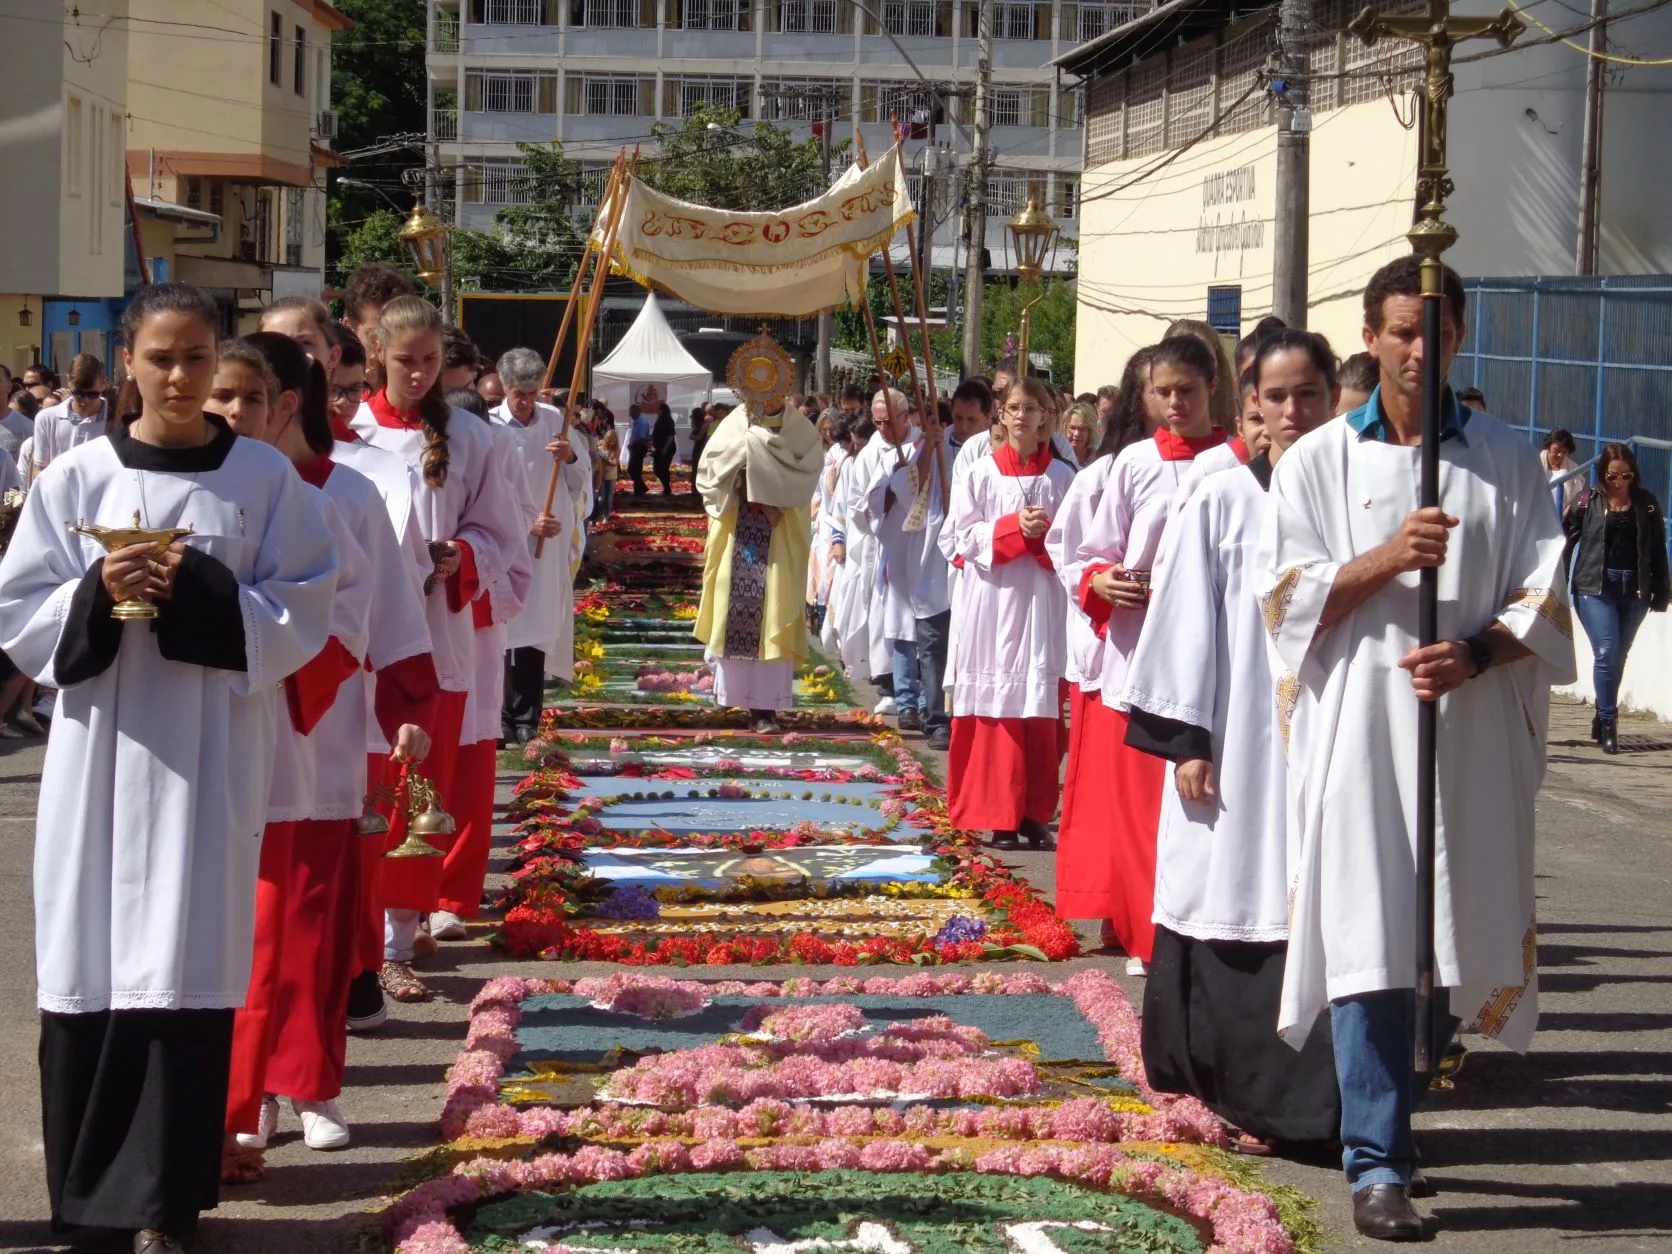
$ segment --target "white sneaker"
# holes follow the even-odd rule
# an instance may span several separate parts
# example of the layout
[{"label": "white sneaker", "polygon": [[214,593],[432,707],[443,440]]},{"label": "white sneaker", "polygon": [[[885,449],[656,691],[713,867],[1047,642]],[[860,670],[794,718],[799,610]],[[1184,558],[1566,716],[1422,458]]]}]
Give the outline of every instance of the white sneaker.
[{"label": "white sneaker", "polygon": [[437,910],[429,913],[429,933],[436,941],[451,941],[467,939],[468,934],[466,923],[457,915],[448,911]]},{"label": "white sneaker", "polygon": [[1128,959],[1126,966],[1126,975],[1136,977],[1147,977],[1147,966],[1143,960],[1134,957]]},{"label": "white sneaker", "polygon": [[894,715],[897,710],[897,703],[894,697],[886,696],[879,700],[874,710],[876,715]]},{"label": "white sneaker", "polygon": [[255,1150],[264,1150],[276,1129],[279,1113],[278,1099],[272,1095],[267,1095],[263,1098],[258,1119],[258,1130],[255,1134],[239,1133],[235,1137],[240,1148]]},{"label": "white sneaker", "polygon": [[291,1103],[293,1111],[301,1121],[306,1145],[313,1150],[334,1150],[344,1148],[350,1144],[350,1133],[336,1100],[317,1102],[297,1101],[293,1099]]}]

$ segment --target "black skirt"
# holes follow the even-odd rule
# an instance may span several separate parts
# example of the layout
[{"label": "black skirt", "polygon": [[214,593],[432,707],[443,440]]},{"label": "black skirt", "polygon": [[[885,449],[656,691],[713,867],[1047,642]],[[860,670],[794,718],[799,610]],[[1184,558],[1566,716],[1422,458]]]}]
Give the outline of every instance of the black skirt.
[{"label": "black skirt", "polygon": [[153,1228],[184,1239],[195,1231],[199,1212],[217,1206],[234,1017],[233,1009],[42,1014],[40,1048],[44,1145],[54,1230]]},{"label": "black skirt", "polygon": [[1302,1051],[1296,1052],[1276,1035],[1286,951],[1285,943],[1205,942],[1182,936],[1158,924],[1143,1002],[1142,1051],[1149,1082],[1157,1091],[1194,1095],[1228,1123],[1253,1136],[1287,1142],[1331,1141],[1339,1136],[1340,1102],[1326,1015],[1315,1024]]}]

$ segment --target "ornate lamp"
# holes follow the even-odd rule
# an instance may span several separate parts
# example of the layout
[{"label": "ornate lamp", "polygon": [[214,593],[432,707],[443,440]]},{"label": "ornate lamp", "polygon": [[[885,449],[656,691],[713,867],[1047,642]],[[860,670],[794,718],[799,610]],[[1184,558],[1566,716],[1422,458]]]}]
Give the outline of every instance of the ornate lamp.
[{"label": "ornate lamp", "polygon": [[20,327],[28,328],[32,323],[32,312],[26,304],[18,311],[18,319]]},{"label": "ornate lamp", "polygon": [[447,264],[447,245],[449,229],[426,208],[420,201],[397,236],[408,249],[418,276],[426,285],[437,288],[441,286]]},{"label": "ornate lamp", "polygon": [[1016,268],[1021,281],[1037,281],[1042,275],[1046,255],[1060,231],[1059,224],[1041,207],[1037,198],[1030,196],[1026,206],[1006,225],[1016,254]]},{"label": "ornate lamp", "polygon": [[[1036,197],[1030,196],[1026,206],[1006,225],[1015,251],[1018,278],[1023,283],[1037,283],[1042,277],[1047,251],[1051,249],[1060,229],[1059,225],[1041,206]],[[1045,295],[1042,291],[1022,306],[1018,336],[1018,367],[1022,375],[1030,373],[1029,347],[1032,309]]]}]

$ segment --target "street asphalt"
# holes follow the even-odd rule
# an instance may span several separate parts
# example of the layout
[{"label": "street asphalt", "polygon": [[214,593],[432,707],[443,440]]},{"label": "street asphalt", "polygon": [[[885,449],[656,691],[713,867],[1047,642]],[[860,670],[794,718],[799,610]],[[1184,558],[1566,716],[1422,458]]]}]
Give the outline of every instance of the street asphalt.
[{"label": "street asphalt", "polygon": [[[1672,1251],[1672,783],[1672,729],[1645,719],[1628,719],[1628,752],[1607,759],[1587,741],[1588,708],[1561,701],[1554,711],[1549,775],[1538,806],[1542,1031],[1526,1057],[1476,1041],[1454,1092],[1435,1094],[1419,1120],[1419,1143],[1439,1197],[1423,1204],[1439,1247],[1462,1254]],[[204,1254],[304,1254],[378,1249],[369,1239],[376,1209],[415,1170],[410,1161],[436,1144],[445,1070],[461,1046],[469,1000],[486,977],[535,971],[533,964],[507,962],[476,940],[449,945],[423,968],[437,998],[427,1005],[400,1008],[378,1035],[351,1040],[345,1104],[355,1145],[334,1155],[308,1152],[287,1109],[262,1182],[224,1191],[221,1208],[206,1216],[196,1248]],[[42,746],[38,741],[0,741],[0,917],[8,943],[0,951],[0,1251],[64,1250],[48,1232],[39,1119],[30,873]],[[1268,1176],[1314,1196],[1330,1251],[1375,1248],[1352,1231],[1349,1202],[1335,1163],[1272,1161]],[[1048,971],[1054,979],[1087,964],[1106,965],[1134,997],[1140,992],[1119,958],[1096,955]],[[1051,854],[1016,854],[1022,872],[1048,890],[1054,880]],[[752,979],[821,974],[808,968],[750,969]],[[604,965],[547,967],[571,975],[604,973]]]}]

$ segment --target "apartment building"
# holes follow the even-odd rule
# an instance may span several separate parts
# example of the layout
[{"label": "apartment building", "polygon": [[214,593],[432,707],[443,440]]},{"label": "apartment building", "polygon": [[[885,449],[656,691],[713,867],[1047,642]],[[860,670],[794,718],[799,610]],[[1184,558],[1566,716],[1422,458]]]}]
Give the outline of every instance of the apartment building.
[{"label": "apartment building", "polygon": [[0,76],[0,160],[5,168],[6,192],[0,201],[0,360],[16,371],[42,357],[66,361],[78,351],[107,352],[109,331],[124,290],[124,147],[126,103],[126,0],[103,0],[99,21],[76,20],[61,5],[37,15],[18,7],[0,15],[0,42],[6,49],[6,69]]},{"label": "apartment building", "polygon": [[[521,195],[518,143],[560,141],[568,155],[602,170],[624,144],[649,143],[652,123],[678,120],[703,105],[719,105],[807,136],[818,118],[831,116],[837,138],[859,131],[873,155],[891,143],[891,118],[911,128],[905,147],[915,187],[931,137],[962,166],[970,152],[979,4],[934,0],[429,0],[427,61],[433,131],[440,139],[461,226],[486,230],[501,207]],[[1149,3],[1001,0],[995,6],[991,143],[995,165],[990,188],[994,223],[1013,215],[1034,193],[1074,235],[1082,154],[1080,98],[1050,65],[1052,59],[1150,9]],[[936,182],[935,264],[951,264],[961,193],[943,163]],[[988,230],[995,266],[1004,262],[997,226]]]},{"label": "apartment building", "polygon": [[331,110],[331,38],[352,23],[325,0],[129,0],[127,171],[132,178],[143,243],[154,276],[198,284],[216,296],[227,332],[250,329],[259,311],[273,298],[290,294],[318,295],[322,289],[326,219],[323,169],[337,160],[329,147],[337,126]]}]

